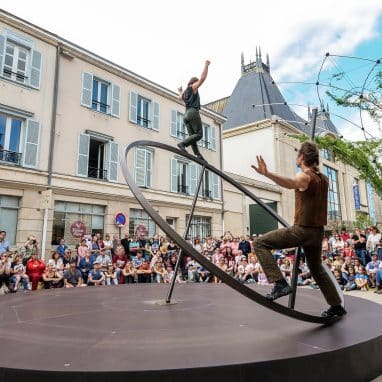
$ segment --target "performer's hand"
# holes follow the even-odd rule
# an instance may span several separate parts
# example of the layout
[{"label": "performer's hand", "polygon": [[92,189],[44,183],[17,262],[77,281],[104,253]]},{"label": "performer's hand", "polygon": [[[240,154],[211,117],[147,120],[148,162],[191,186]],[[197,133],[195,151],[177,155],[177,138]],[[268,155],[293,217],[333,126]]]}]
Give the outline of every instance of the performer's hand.
[{"label": "performer's hand", "polygon": [[255,165],[251,165],[252,168],[256,170],[256,172],[257,172],[262,175],[267,176],[268,173],[267,166],[262,156],[256,156],[257,160],[257,162],[258,166],[256,167]]},{"label": "performer's hand", "polygon": [[181,93],[183,92],[183,89],[181,85],[178,89],[178,92]]},{"label": "performer's hand", "polygon": [[210,61],[208,60],[206,60],[205,65],[208,66],[210,65]]}]

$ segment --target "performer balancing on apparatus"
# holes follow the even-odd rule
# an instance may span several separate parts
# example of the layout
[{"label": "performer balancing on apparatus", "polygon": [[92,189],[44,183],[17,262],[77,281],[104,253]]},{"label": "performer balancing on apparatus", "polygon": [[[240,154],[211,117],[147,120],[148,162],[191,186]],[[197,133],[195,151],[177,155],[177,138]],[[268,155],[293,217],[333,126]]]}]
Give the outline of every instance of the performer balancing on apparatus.
[{"label": "performer balancing on apparatus", "polygon": [[177,145],[180,149],[185,151],[185,147],[191,146],[194,153],[197,158],[204,160],[198,149],[197,142],[203,138],[203,132],[201,118],[199,113],[200,105],[200,99],[198,91],[199,87],[203,84],[207,76],[210,63],[210,61],[206,60],[203,71],[199,79],[196,77],[192,77],[189,81],[187,87],[184,91],[182,87],[178,87],[179,96],[184,102],[186,107],[184,119],[184,123],[186,126],[189,136]]},{"label": "performer balancing on apparatus", "polygon": [[257,166],[251,165],[258,173],[272,180],[279,185],[286,188],[295,190],[295,215],[293,227],[278,229],[267,233],[255,240],[254,249],[268,280],[275,283],[271,293],[266,295],[266,299],[273,300],[291,293],[292,289],[284,278],[271,253],[271,249],[281,249],[302,246],[311,274],[320,288],[330,308],[322,313],[322,317],[334,317],[346,315],[346,310],[341,306],[342,300],[330,276],[323,267],[321,259],[321,251],[324,232],[324,226],[327,222],[327,208],[328,178],[319,171],[319,153],[316,145],[311,142],[304,142],[297,153],[296,164],[302,171],[297,173],[294,178],[288,178],[268,171],[266,163],[262,157],[257,156]]}]

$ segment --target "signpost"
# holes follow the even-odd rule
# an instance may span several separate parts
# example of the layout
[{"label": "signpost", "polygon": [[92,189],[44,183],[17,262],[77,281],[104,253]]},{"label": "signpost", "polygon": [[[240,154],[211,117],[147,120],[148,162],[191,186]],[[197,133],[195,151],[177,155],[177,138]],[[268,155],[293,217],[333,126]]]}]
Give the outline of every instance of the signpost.
[{"label": "signpost", "polygon": [[126,216],[121,212],[120,212],[116,214],[115,219],[115,225],[118,227],[119,231],[119,239],[121,239],[121,229],[126,223]]}]

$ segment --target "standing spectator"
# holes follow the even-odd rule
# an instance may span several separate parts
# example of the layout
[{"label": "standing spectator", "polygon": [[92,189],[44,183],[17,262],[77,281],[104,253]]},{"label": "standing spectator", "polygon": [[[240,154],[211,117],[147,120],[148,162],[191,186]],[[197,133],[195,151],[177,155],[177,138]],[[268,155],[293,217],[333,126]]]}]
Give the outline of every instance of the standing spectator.
[{"label": "standing spectator", "polygon": [[96,257],[100,254],[101,250],[101,248],[99,246],[98,240],[98,236],[93,234],[91,244],[90,250],[91,248],[91,253]]},{"label": "standing spectator", "polygon": [[193,246],[196,251],[200,253],[202,252],[202,248],[201,243],[199,238],[195,238]]},{"label": "standing spectator", "polygon": [[380,294],[382,294],[382,260],[379,265],[379,267],[376,272],[376,282],[377,290],[376,288],[375,293]]},{"label": "standing spectator", "polygon": [[126,233],[124,238],[122,239],[121,240],[121,244],[124,248],[125,250],[125,254],[128,255],[129,255],[129,249],[130,239],[128,234]]},{"label": "standing spectator", "polygon": [[9,283],[11,275],[11,264],[10,257],[11,253],[9,252],[3,252],[0,257],[0,288],[2,287],[5,293],[7,293],[9,289]]},{"label": "standing spectator", "polygon": [[341,235],[340,235],[342,239],[343,242],[348,242],[349,239],[350,241],[350,236],[345,227],[342,227],[341,231]]},{"label": "standing spectator", "polygon": [[113,242],[109,234],[107,234],[106,233],[105,238],[103,241],[103,247],[106,254],[110,256],[112,255]]},{"label": "standing spectator", "polygon": [[345,257],[350,257],[350,258],[354,257],[354,251],[350,244],[348,242],[344,242],[344,248],[343,253]]},{"label": "standing spectator", "polygon": [[63,275],[64,279],[64,286],[65,288],[78,287],[87,286],[83,282],[82,276],[80,271],[76,268],[76,263],[75,261],[71,261],[69,265],[69,269],[65,270]]},{"label": "standing spectator", "polygon": [[251,246],[250,242],[245,239],[244,235],[242,235],[239,244],[238,249],[241,250],[243,255],[247,257],[248,255],[251,251]]},{"label": "standing spectator", "polygon": [[122,272],[128,260],[127,254],[126,256],[124,246],[120,245],[118,246],[117,246],[115,250],[115,254],[112,261],[116,272],[118,283],[120,284],[124,283],[124,275],[123,277]]},{"label": "standing spectator", "polygon": [[21,250],[23,254],[23,264],[26,265],[29,260],[32,256],[33,254],[38,253],[39,250],[38,243],[35,236],[31,235],[30,235]]},{"label": "standing spectator", "polygon": [[89,248],[87,244],[86,239],[83,238],[81,241],[80,245],[77,250],[77,265],[80,263],[81,259],[85,257],[86,252],[90,249]]},{"label": "standing spectator", "polygon": [[63,238],[61,238],[58,246],[57,247],[56,251],[62,258],[64,255],[65,251],[68,247],[65,243],[65,239]]},{"label": "standing spectator", "polygon": [[33,253],[26,266],[27,273],[31,281],[32,285],[32,290],[37,290],[39,282],[42,281],[42,276],[45,270],[45,264],[42,260],[38,258],[38,255],[36,251],[35,253]]},{"label": "standing spectator", "polygon": [[366,245],[366,249],[372,254],[377,253],[377,245],[380,243],[381,239],[381,234],[379,230],[376,226],[372,226],[370,230],[369,236],[368,236]]},{"label": "standing spectator", "polygon": [[112,246],[112,255],[114,255],[117,247],[118,245],[122,245],[121,241],[118,235],[116,234],[113,235]]},{"label": "standing spectator", "polygon": [[7,240],[6,239],[6,231],[2,230],[1,232],[0,230],[0,255],[5,252],[9,251],[9,244]]}]

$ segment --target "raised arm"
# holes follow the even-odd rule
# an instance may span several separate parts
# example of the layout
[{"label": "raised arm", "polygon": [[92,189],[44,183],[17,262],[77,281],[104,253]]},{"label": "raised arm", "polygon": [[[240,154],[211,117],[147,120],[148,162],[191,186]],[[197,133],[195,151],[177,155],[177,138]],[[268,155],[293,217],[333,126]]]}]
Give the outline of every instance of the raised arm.
[{"label": "raised arm", "polygon": [[198,88],[202,85],[207,77],[208,73],[208,68],[210,64],[210,60],[206,60],[202,73],[199,80],[195,82],[191,85],[194,93],[196,92]]}]

